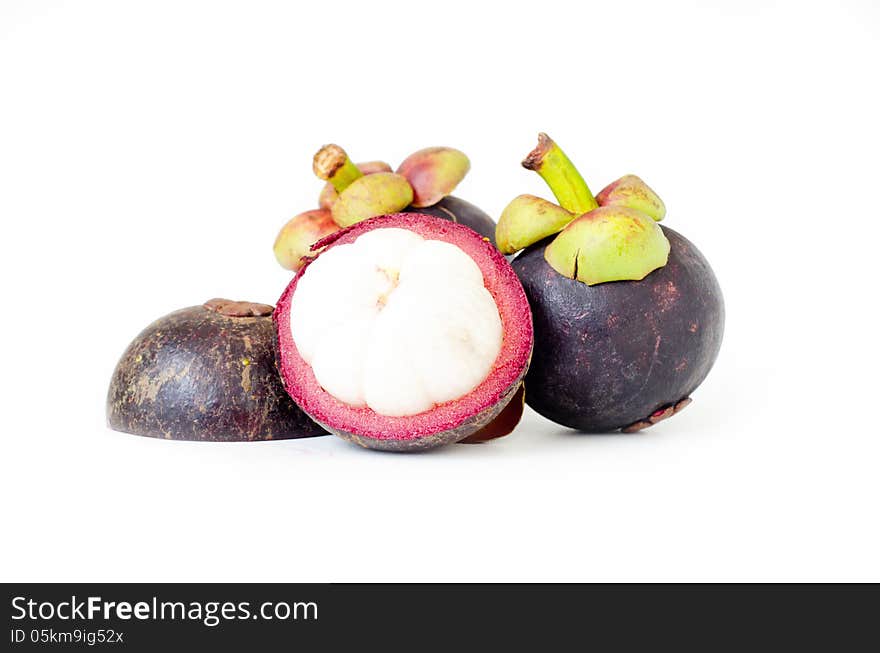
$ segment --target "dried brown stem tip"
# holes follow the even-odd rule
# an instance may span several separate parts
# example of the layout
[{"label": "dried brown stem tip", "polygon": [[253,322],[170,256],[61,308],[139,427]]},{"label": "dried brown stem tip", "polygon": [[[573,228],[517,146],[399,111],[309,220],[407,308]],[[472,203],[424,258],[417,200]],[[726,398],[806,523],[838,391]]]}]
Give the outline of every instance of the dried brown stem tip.
[{"label": "dried brown stem tip", "polygon": [[547,184],[556,197],[560,206],[578,216],[593,210],[598,205],[588,186],[576,168],[562,150],[547,134],[542,132],[538,136],[538,144],[526,157],[522,162],[523,167],[536,172]]},{"label": "dried brown stem tip", "polygon": [[347,154],[340,146],[333,144],[324,145],[313,157],[313,171],[321,179],[329,180],[345,163],[348,158]]},{"label": "dried brown stem tip", "polygon": [[551,138],[545,133],[541,132],[538,136],[538,144],[526,157],[522,162],[522,166],[529,170],[538,171],[543,163],[544,158],[555,144]]},{"label": "dried brown stem tip", "polygon": [[329,144],[322,147],[313,157],[313,170],[318,177],[331,183],[340,194],[353,182],[364,175],[349,158],[346,152],[336,144]]}]

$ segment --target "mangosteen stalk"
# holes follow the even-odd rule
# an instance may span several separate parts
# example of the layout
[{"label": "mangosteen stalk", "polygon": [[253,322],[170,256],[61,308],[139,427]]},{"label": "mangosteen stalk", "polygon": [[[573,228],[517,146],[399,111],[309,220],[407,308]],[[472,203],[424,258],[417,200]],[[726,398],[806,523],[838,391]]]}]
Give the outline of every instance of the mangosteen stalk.
[{"label": "mangosteen stalk", "polygon": [[545,133],[539,133],[538,144],[522,162],[523,167],[538,173],[547,184],[563,208],[571,212],[576,216],[586,213],[598,207],[598,203],[578,170],[559,146]]},{"label": "mangosteen stalk", "polygon": [[523,160],[523,166],[538,173],[546,182],[564,209],[571,212],[572,219],[568,222],[565,215],[551,209],[538,198],[519,196],[502,213],[496,233],[502,251],[508,252],[516,247],[527,246],[561,228],[554,240],[544,248],[544,258],[555,271],[564,276],[591,285],[613,281],[639,280],[667,263],[671,245],[656,222],[663,218],[666,210],[658,196],[638,177],[629,175],[615,182],[594,197],[577,169],[553,140],[541,132],[537,147]]},{"label": "mangosteen stalk", "polygon": [[329,144],[323,146],[313,157],[313,171],[320,178],[331,183],[335,189],[337,193],[341,193],[356,180],[364,175],[351,160],[345,150],[334,144]]}]

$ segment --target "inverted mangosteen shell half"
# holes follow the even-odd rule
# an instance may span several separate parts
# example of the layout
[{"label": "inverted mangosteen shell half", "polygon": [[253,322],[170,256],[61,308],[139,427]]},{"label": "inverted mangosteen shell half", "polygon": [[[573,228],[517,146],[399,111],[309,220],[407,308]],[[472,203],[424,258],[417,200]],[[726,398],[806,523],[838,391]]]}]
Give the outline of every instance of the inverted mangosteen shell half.
[{"label": "inverted mangosteen shell half", "polygon": [[686,405],[686,400],[708,374],[719,353],[724,329],[724,307],[721,289],[707,260],[690,241],[670,228],[661,227],[672,246],[667,264],[638,281],[619,281],[589,285],[560,275],[544,260],[544,249],[551,239],[536,243],[519,254],[511,264],[522,282],[532,309],[535,333],[535,352],[526,380],[526,404],[554,422],[586,432],[605,432],[619,429],[638,430]]},{"label": "inverted mangosteen shell half", "polygon": [[[491,292],[501,315],[504,332],[502,349],[488,378],[466,396],[418,415],[403,417],[382,416],[367,408],[354,408],[339,401],[320,387],[311,368],[300,356],[290,329],[290,306],[299,280],[308,270],[310,261],[298,271],[279,299],[273,316],[278,336],[278,366],[286,389],[303,411],[328,431],[344,439],[370,449],[397,452],[410,452],[430,449],[464,440],[475,433],[481,441],[507,434],[487,429],[485,437],[478,433],[494,421],[518,394],[529,365],[534,341],[530,309],[521,285],[509,263],[485,237],[445,216],[440,221],[430,214],[405,212],[371,218],[334,233],[314,245],[313,249],[325,252],[333,246],[352,242],[365,232],[378,228],[405,228],[427,238],[438,238],[456,244],[474,259],[482,270],[487,289]],[[453,406],[466,401],[477,408],[464,417]],[[340,412],[345,415],[349,427],[327,417]],[[512,410],[514,426],[520,415]]]},{"label": "inverted mangosteen shell half", "polygon": [[107,397],[107,422],[113,430],[151,437],[180,440],[223,441],[247,441],[311,437],[327,433],[300,410],[285,392],[275,365],[275,334],[271,316],[274,307],[268,305],[216,299],[201,305],[178,310],[155,321],[140,333],[124,352],[113,373]]}]

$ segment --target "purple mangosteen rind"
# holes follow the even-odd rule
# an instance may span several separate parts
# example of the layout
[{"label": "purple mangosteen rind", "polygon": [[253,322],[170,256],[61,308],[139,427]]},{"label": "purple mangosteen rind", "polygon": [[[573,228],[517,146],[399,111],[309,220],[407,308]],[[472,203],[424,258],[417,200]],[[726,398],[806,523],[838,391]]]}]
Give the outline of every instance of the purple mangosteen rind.
[{"label": "purple mangosteen rind", "polygon": [[667,263],[638,281],[618,281],[589,285],[557,273],[545,260],[544,249],[549,239],[535,244],[519,253],[512,264],[522,283],[531,306],[535,333],[535,353],[525,380],[528,387],[527,402],[536,411],[554,422],[586,432],[605,432],[625,428],[635,430],[657,422],[650,417],[684,401],[707,376],[718,355],[723,335],[724,308],[721,290],[708,261],[690,241],[670,228],[661,227],[671,246]]},{"label": "purple mangosteen rind", "polygon": [[401,212],[425,214],[444,219],[466,226],[488,239],[491,244],[496,245],[495,235],[496,224],[490,216],[473,204],[456,196],[448,195],[433,205],[421,208],[407,207]]},{"label": "purple mangosteen rind", "polygon": [[521,386],[525,371],[516,379],[509,387],[496,403],[463,421],[457,426],[422,437],[409,440],[378,439],[364,436],[336,427],[319,422],[323,428],[343,439],[368,449],[382,451],[403,453],[425,451],[449,444],[460,442],[473,435],[490,424],[500,414],[513,398]]},{"label": "purple mangosteen rind", "polygon": [[304,414],[285,392],[275,365],[275,333],[271,317],[272,306],[225,300],[211,300],[205,304],[181,309],[154,321],[131,342],[115,368],[107,396],[107,422],[112,429],[132,434],[165,439],[203,441],[248,441],[302,438],[325,434],[324,430]]},{"label": "purple mangosteen rind", "polygon": [[503,409],[496,417],[478,430],[464,439],[458,442],[462,444],[482,444],[512,434],[523,417],[525,404],[525,385],[521,383]]}]

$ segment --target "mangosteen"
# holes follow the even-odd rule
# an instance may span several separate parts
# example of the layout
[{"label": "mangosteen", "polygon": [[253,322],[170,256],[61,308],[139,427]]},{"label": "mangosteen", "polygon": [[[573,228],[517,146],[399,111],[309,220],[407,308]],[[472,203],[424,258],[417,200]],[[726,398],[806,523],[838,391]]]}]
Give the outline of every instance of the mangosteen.
[{"label": "mangosteen", "polygon": [[178,440],[241,441],[300,438],[326,434],[324,430],[305,415],[293,402],[285,391],[276,367],[275,333],[271,316],[273,306],[214,298],[203,305],[181,309],[153,322],[130,344],[117,365],[110,384],[107,401],[108,425],[115,430],[146,436]]},{"label": "mangosteen", "polygon": [[412,212],[430,215],[455,222],[468,227],[487,239],[494,245],[496,224],[490,216],[473,204],[455,196],[447,196],[432,206],[420,208],[407,207],[403,212],[408,213]]},{"label": "mangosteen", "polygon": [[665,206],[655,192],[636,176],[630,174],[609,185],[594,198],[583,178],[558,146],[543,133],[537,146],[523,162],[525,168],[539,172],[556,196],[558,204],[526,194],[513,199],[498,221],[497,240],[502,252],[510,254],[522,249],[511,263],[523,285],[534,315],[535,352],[526,380],[529,391],[525,402],[539,413],[557,423],[586,432],[637,431],[675,414],[690,403],[690,396],[708,374],[719,353],[724,328],[724,308],[721,290],[709,263],[692,242],[676,232],[657,223],[665,217]]},{"label": "mangosteen", "polygon": [[521,420],[524,412],[525,384],[521,383],[519,388],[510,401],[496,417],[488,424],[459,442],[461,444],[478,444],[503,437],[512,433]]},{"label": "mangosteen", "polygon": [[288,270],[298,270],[310,253],[311,245],[333,232],[374,216],[398,212],[426,214],[466,225],[494,243],[495,223],[488,215],[472,204],[450,194],[470,169],[470,161],[464,153],[450,147],[432,147],[419,150],[405,159],[394,173],[386,162],[376,161],[354,164],[339,145],[331,144],[321,148],[313,157],[313,170],[318,177],[326,181],[319,197],[319,208],[299,214],[286,223],[276,238],[274,252],[279,263]]},{"label": "mangosteen", "polygon": [[415,451],[461,441],[473,435],[480,441],[508,433],[520,418],[515,405],[501,421],[504,409],[518,394],[531,356],[533,333],[528,302],[515,272],[496,248],[471,229],[451,221],[424,214],[400,213],[363,220],[314,244],[318,255],[305,263],[280,297],[274,317],[277,328],[279,368],[287,391],[304,412],[331,432],[367,448],[396,451]]}]

